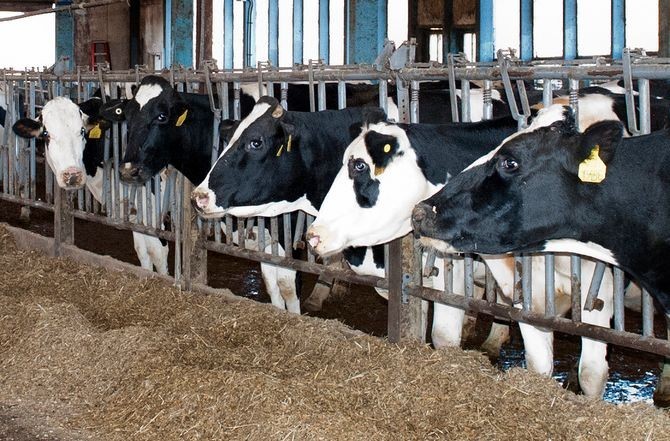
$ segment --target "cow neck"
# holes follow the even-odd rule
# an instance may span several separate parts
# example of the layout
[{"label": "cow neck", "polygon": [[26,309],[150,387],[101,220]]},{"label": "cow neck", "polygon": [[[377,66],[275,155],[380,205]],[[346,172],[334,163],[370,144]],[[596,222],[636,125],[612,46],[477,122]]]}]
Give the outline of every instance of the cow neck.
[{"label": "cow neck", "polygon": [[214,120],[207,95],[183,93],[181,95],[189,105],[188,117],[176,132],[177,137],[172,142],[171,159],[169,163],[182,173],[192,184],[197,185],[205,178],[211,167],[212,137]]},{"label": "cow neck", "polygon": [[302,165],[302,170],[304,177],[303,184],[306,190],[305,194],[312,205],[319,211],[321,205],[341,166],[344,152],[349,144],[353,139],[350,133],[350,127],[362,120],[362,108],[347,108],[340,110],[328,110],[316,112],[287,112],[284,121],[294,126],[296,135],[292,139],[293,150],[298,152]]}]

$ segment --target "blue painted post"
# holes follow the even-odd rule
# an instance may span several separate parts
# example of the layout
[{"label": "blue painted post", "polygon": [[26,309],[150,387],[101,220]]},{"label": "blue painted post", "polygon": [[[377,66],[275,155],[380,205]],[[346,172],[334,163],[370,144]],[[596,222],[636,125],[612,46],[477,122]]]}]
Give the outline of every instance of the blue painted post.
[{"label": "blue painted post", "polygon": [[[74,52],[74,24],[72,12],[58,12],[56,15],[56,38],[55,59],[57,60],[61,57],[69,57],[70,62],[68,67],[71,67],[75,65]],[[56,6],[66,6],[72,4],[71,0],[61,0],[56,2]]]},{"label": "blue painted post", "polygon": [[324,63],[329,64],[329,0],[319,0],[319,57]]},{"label": "blue painted post", "polygon": [[234,23],[233,0],[225,0],[224,7],[224,67],[226,69],[232,69],[234,65],[234,38],[233,40],[234,32]]},{"label": "blue painted post", "polygon": [[520,5],[520,59],[523,61],[527,61],[532,60],[533,56],[533,0],[521,0]]},{"label": "blue painted post", "polygon": [[564,0],[564,59],[570,60],[577,58],[577,0]]},{"label": "blue painted post", "polygon": [[172,54],[173,54],[172,47],[172,0],[164,0],[164,35],[163,66],[168,68],[172,66],[173,59]]},{"label": "blue painted post", "polygon": [[254,3],[247,1],[244,4],[244,67],[256,67],[255,44],[255,23],[256,11]]},{"label": "blue painted post", "polygon": [[268,19],[269,25],[268,47],[269,61],[275,66],[279,66],[278,55],[279,22],[279,0],[270,0],[269,3]]},{"label": "blue painted post", "polygon": [[478,44],[479,48],[478,61],[483,62],[491,62],[494,58],[494,40],[493,17],[493,0],[480,0],[479,19],[479,27]]},{"label": "blue painted post", "polygon": [[293,7],[293,31],[294,35],[293,44],[293,59],[294,63],[301,64],[303,63],[303,0],[294,0]]},{"label": "blue painted post", "polygon": [[386,37],[387,0],[348,0],[347,17],[347,63],[359,64],[362,63],[373,63],[383,45],[383,42]]},{"label": "blue painted post", "polygon": [[185,67],[194,67],[193,48],[193,0],[173,0],[172,9],[172,60],[173,64],[179,64]]},{"label": "blue painted post", "polygon": [[612,39],[611,44],[612,58],[617,59],[621,59],[622,57],[623,49],[625,45],[625,0],[612,0],[612,11],[611,15],[612,19],[612,29],[611,33]]}]

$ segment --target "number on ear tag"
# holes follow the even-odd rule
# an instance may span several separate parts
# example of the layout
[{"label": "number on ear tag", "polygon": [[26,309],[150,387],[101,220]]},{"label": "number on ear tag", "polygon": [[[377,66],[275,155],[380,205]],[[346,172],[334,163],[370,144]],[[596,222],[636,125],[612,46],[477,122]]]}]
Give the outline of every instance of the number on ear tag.
[{"label": "number on ear tag", "polygon": [[605,179],[607,167],[606,165],[599,156],[599,145],[595,145],[591,151],[590,156],[580,163],[578,171],[578,176],[581,181],[591,183],[600,183]]}]

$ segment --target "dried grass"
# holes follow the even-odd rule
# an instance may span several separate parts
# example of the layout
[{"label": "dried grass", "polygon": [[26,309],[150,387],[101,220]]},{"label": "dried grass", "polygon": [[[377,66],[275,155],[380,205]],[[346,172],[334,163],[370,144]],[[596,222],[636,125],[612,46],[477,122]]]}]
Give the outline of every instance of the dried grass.
[{"label": "dried grass", "polygon": [[6,231],[0,229],[0,417],[10,415],[33,433],[48,433],[51,439],[142,440],[499,440],[599,440],[670,439],[669,415],[648,405],[614,405],[567,393],[553,380],[516,369],[501,374],[482,354],[458,349],[435,351],[420,345],[395,346],[382,339],[353,334],[341,323],[291,315],[251,301],[228,302],[216,297],[185,293],[156,280],[139,280],[129,275],[81,265],[69,260],[50,258],[37,253],[17,250]]}]

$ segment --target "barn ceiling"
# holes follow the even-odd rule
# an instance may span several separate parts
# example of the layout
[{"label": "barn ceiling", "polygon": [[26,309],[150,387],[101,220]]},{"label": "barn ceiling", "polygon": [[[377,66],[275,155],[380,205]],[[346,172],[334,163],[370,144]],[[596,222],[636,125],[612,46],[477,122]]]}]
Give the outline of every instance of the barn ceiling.
[{"label": "barn ceiling", "polygon": [[38,9],[42,9],[51,7],[54,2],[51,0],[16,0],[6,1],[0,0],[0,11],[8,11],[25,12],[32,11]]}]

